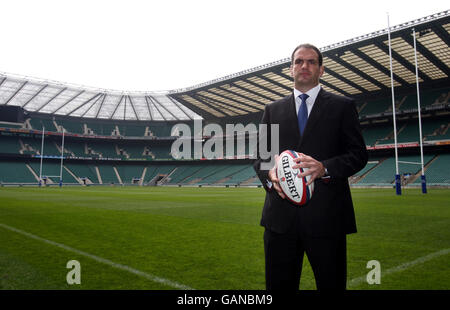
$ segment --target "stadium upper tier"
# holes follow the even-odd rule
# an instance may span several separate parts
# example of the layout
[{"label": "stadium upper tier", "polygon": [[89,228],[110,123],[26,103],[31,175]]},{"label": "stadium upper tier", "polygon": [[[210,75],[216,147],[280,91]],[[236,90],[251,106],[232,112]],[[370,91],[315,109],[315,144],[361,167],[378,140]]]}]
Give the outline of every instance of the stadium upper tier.
[{"label": "stadium upper tier", "polygon": [[[272,63],[187,88],[163,92],[128,92],[96,89],[0,73],[0,105],[20,106],[29,111],[57,115],[116,120],[159,121],[203,119],[210,120],[227,117],[239,116],[262,112],[266,104],[288,95],[292,90],[292,81],[289,68],[291,59],[287,58]],[[324,58],[325,73],[320,82],[325,90],[354,98],[360,104],[369,98],[386,97],[390,94],[391,79],[388,37],[388,29],[375,32],[321,48]],[[394,86],[401,91],[415,88],[416,81],[413,28],[416,36],[419,81],[424,88],[444,87],[448,85],[448,79],[450,75],[450,56],[449,52],[450,34],[450,10],[442,12],[399,25],[391,27],[391,43]]]}]

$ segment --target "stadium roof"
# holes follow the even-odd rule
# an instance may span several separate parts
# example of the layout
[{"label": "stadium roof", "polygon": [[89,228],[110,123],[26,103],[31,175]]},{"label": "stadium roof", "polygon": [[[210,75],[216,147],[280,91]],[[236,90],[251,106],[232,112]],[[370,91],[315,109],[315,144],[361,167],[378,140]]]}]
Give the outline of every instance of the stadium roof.
[{"label": "stadium roof", "polygon": [[64,84],[59,82],[12,75],[0,72],[0,104],[16,106],[20,106],[29,111],[59,115],[92,118],[120,120],[159,121],[183,120],[200,119],[200,116],[173,98],[168,96],[166,92],[125,92],[84,87],[84,86]]},{"label": "stadium roof", "polygon": [[[255,112],[261,112],[266,104],[286,96],[292,91],[293,84],[289,68],[291,59],[288,58],[188,88],[172,91],[171,96],[207,119],[244,115]],[[391,87],[388,36],[388,28],[321,48],[324,58],[325,73],[321,79],[321,84],[325,90],[357,99],[363,97],[371,97],[377,94],[390,94]],[[422,84],[429,84],[448,79],[450,75],[450,55],[449,51],[450,35],[450,10],[399,25],[391,28],[391,40],[393,63],[394,87],[415,87],[416,79],[412,29],[416,30],[416,38],[419,80]]]},{"label": "stadium roof", "polygon": [[[93,88],[8,74],[0,72],[0,104],[20,106],[28,111],[89,118],[150,121],[187,120],[199,118],[210,119],[245,115],[263,111],[265,105],[289,94],[292,90],[293,83],[289,71],[290,59],[288,58],[191,87],[165,92],[125,92]],[[321,80],[322,87],[329,91],[358,99],[364,97],[390,93],[390,71],[387,29],[375,32],[321,48],[324,58],[325,73]],[[416,86],[412,29],[416,30],[419,80],[423,85],[449,80],[450,72],[450,55],[449,51],[450,35],[450,10],[392,27],[391,34],[394,86],[403,88]]]}]

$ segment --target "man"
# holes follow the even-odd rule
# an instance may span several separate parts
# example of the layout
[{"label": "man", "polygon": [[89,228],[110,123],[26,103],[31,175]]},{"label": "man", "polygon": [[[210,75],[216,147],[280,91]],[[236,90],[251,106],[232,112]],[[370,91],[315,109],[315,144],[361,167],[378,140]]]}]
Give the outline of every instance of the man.
[{"label": "man", "polygon": [[320,87],[319,80],[324,72],[321,52],[315,46],[308,44],[301,44],[292,53],[290,70],[294,81],[294,89],[292,94],[266,106],[261,123],[269,125],[279,124],[279,151],[294,150],[300,153],[296,167],[309,168],[302,176],[311,175],[310,182],[314,182],[314,192],[309,203],[300,207],[295,206],[287,200],[281,190],[275,173],[276,165],[270,170],[261,169],[262,159],[255,160],[254,167],[266,191],[261,223],[265,228],[264,241],[266,268],[266,289],[287,289],[298,290],[301,276],[303,258],[305,252],[314,273],[317,289],[345,289],[347,280],[346,259],[346,235],[357,231],[348,178],[364,167],[367,162],[367,151],[361,132],[357,112],[353,100],[327,92]]}]

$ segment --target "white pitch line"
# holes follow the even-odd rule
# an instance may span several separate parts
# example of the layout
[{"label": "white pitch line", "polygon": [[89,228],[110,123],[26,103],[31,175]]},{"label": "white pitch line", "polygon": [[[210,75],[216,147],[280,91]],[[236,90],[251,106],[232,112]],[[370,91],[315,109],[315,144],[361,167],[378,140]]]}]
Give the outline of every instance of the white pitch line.
[{"label": "white pitch line", "polygon": [[[416,259],[386,270],[385,271],[381,270],[381,275],[382,277],[387,275],[405,270],[419,264],[421,264],[440,256],[446,255],[450,253],[450,249],[445,249],[438,251]],[[359,285],[367,281],[366,276],[362,276],[351,280],[348,283],[348,287],[358,286]]]},{"label": "white pitch line", "polygon": [[52,245],[73,253],[92,259],[96,261],[110,266],[114,268],[126,271],[154,282],[160,283],[177,289],[186,290],[195,290],[188,286],[163,278],[147,273],[141,271],[128,266],[116,263],[107,259],[102,258],[76,249],[57,242],[52,241],[21,230],[4,224],[0,223],[0,227],[17,233],[30,238]]}]

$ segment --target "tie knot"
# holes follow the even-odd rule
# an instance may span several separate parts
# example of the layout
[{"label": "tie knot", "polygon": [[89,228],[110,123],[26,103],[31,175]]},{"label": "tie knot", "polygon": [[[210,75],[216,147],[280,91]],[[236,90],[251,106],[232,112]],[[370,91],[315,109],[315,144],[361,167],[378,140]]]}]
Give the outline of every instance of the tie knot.
[{"label": "tie knot", "polygon": [[310,96],[306,94],[301,94],[300,96],[299,94],[299,98],[303,101],[301,102],[306,102],[306,99]]}]

